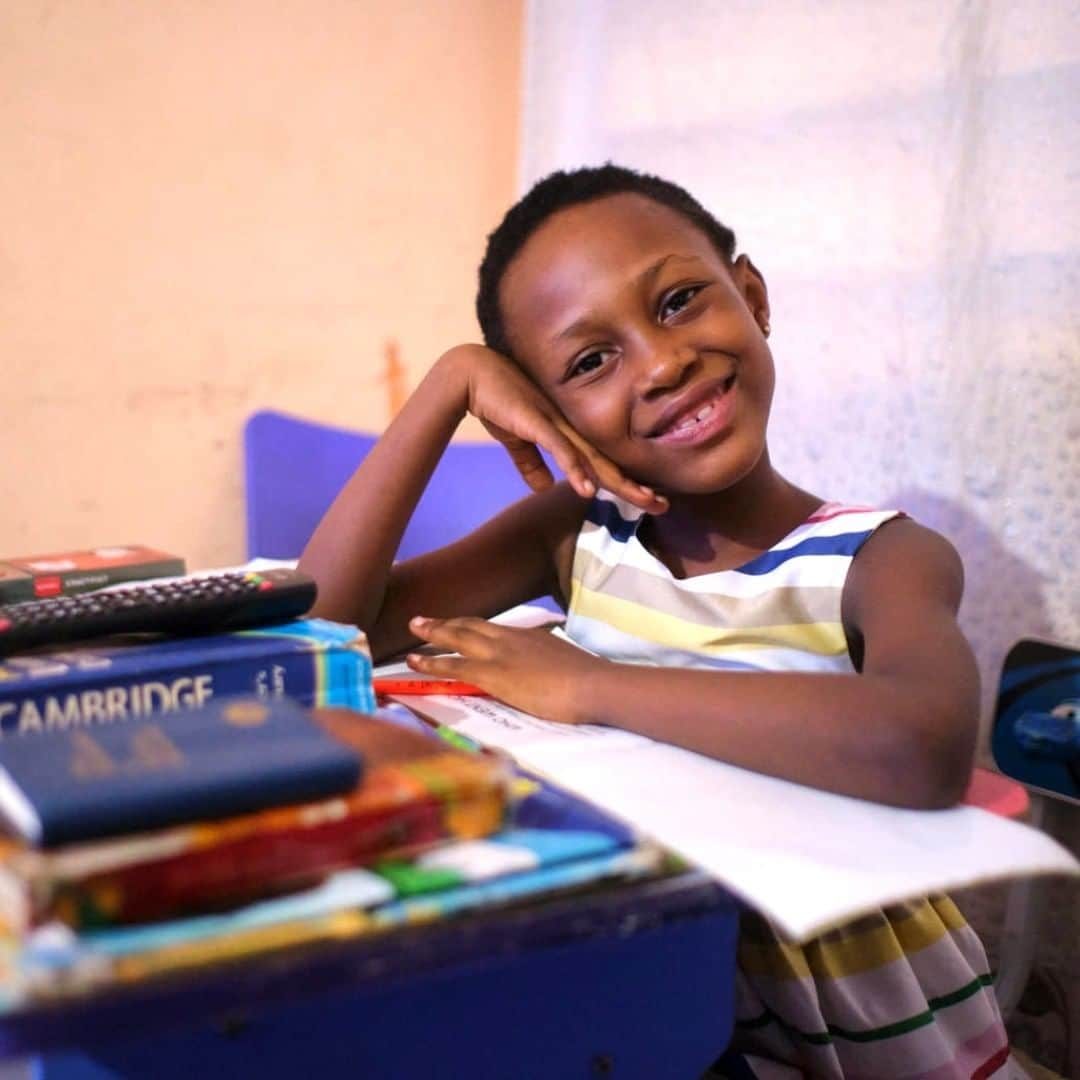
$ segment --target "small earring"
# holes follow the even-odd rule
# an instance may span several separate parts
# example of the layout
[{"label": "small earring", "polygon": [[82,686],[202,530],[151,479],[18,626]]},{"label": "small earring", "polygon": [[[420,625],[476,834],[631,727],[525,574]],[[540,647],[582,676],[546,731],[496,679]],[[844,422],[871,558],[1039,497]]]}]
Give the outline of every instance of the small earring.
[{"label": "small earring", "polygon": [[769,336],[771,329],[769,322],[766,319],[761,325],[761,329],[764,336],[767,337]]}]

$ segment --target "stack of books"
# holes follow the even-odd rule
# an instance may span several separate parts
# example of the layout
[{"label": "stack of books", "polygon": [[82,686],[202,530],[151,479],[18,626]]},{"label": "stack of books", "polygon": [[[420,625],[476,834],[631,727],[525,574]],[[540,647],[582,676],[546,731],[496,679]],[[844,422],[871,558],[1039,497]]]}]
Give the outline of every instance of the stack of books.
[{"label": "stack of books", "polygon": [[356,628],[306,620],[261,630],[147,644],[40,651],[6,659],[0,672],[0,812],[9,838],[0,841],[0,1010],[20,1009],[142,980],[365,934],[388,933],[420,921],[456,918],[560,892],[669,870],[666,853],[593,809],[515,770],[508,757],[442,737],[418,720],[375,716],[367,642]]},{"label": "stack of books", "polygon": [[0,845],[0,922],[8,960],[3,997],[9,1006],[31,999],[61,995],[86,984],[87,969],[94,985],[148,973],[322,936],[324,915],[338,928],[357,922],[351,911],[397,894],[360,868],[385,859],[395,866],[452,840],[472,841],[493,834],[504,824],[510,785],[509,768],[500,756],[471,754],[376,718],[345,709],[306,710],[289,700],[235,697],[181,716],[151,716],[119,725],[8,740],[0,746],[0,809],[11,837]]},{"label": "stack of books", "polygon": [[[449,837],[454,799],[447,803],[447,837],[411,854],[390,851],[366,865],[340,869],[313,885],[247,903],[168,919],[75,929],[54,919],[23,935],[19,945],[8,950],[0,999],[2,1011],[59,1002],[82,994],[135,985],[152,978],[192,974],[208,967],[369,936],[404,932],[417,925],[471,917],[482,920],[487,913],[511,905],[527,907],[565,892],[608,887],[632,880],[658,877],[684,867],[659,847],[632,834],[603,815],[585,815],[587,826],[578,821],[584,804],[538,780],[519,776],[511,785],[510,817],[501,828],[481,838]],[[483,754],[476,762],[493,760]]]}]

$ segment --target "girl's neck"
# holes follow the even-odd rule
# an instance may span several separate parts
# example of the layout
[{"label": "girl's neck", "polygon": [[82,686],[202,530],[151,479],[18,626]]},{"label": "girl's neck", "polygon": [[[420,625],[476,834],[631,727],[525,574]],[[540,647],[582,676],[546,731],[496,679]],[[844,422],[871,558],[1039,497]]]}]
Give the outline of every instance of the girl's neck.
[{"label": "girl's neck", "polygon": [[672,495],[670,510],[643,522],[639,537],[642,543],[678,577],[685,577],[739,566],[767,550],[809,517],[822,503],[821,499],[793,485],[773,469],[766,449],[752,471],[730,488],[704,495]]}]

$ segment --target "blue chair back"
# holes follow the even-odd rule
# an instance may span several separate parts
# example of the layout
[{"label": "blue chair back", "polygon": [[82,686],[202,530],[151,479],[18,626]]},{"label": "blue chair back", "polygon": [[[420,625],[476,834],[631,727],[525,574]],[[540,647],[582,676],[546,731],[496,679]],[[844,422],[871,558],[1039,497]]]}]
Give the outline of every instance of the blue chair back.
[{"label": "blue chair back", "polygon": [[[247,557],[297,558],[327,508],[369,450],[374,446],[378,436],[323,424],[271,410],[262,410],[249,417],[244,430],[247,544]],[[496,443],[455,443],[449,445],[404,535],[397,557],[408,558],[456,540],[529,491],[502,446]]]},{"label": "blue chair back", "polygon": [[1001,772],[1036,792],[1080,805],[1080,649],[1061,643],[1025,638],[1015,643],[1003,661],[992,736],[992,754]]}]

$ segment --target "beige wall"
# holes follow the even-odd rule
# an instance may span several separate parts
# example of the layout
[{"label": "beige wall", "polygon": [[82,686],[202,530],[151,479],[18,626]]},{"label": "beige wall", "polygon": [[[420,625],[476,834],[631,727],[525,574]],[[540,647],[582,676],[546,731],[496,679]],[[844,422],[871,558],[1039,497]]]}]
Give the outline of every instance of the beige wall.
[{"label": "beige wall", "polygon": [[397,340],[412,383],[448,345],[477,336],[471,308],[475,268],[485,236],[515,191],[521,19],[520,0],[400,1],[389,6],[364,0],[229,0],[217,4],[190,0],[45,0],[6,5],[0,16],[0,207],[0,371],[0,556],[135,540],[185,554],[192,567],[229,564],[244,557],[240,438],[243,419],[258,407],[273,406],[348,425],[382,428],[389,411],[385,343]]}]

